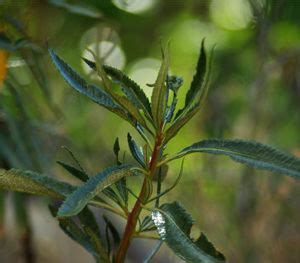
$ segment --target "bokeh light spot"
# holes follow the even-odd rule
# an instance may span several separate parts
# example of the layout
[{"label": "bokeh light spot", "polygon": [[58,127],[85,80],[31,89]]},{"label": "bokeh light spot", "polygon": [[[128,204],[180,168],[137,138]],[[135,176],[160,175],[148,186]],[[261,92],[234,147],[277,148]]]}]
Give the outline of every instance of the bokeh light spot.
[{"label": "bokeh light spot", "polygon": [[135,62],[130,69],[129,74],[129,75],[133,80],[139,84],[144,91],[146,95],[150,98],[152,93],[153,88],[147,86],[147,84],[153,84],[156,80],[157,76],[160,66],[161,62],[159,60],[151,58],[145,58]]},{"label": "bokeh light spot", "polygon": [[157,1],[155,0],[114,0],[112,1],[118,8],[130,13],[143,13],[148,11],[153,8]]},{"label": "bokeh light spot", "polygon": [[[93,51],[97,56],[103,60],[103,63],[119,69],[123,69],[125,65],[126,61],[125,55],[123,51],[120,47],[120,46],[114,43],[107,41],[100,41],[102,42],[93,43],[88,46],[84,51],[82,55],[84,57],[90,60],[94,61],[94,59],[92,55],[87,49],[89,49]],[[84,62],[82,62],[84,72],[88,74],[92,74],[92,71],[90,67]]]},{"label": "bokeh light spot", "polygon": [[252,20],[253,18],[251,7],[248,1],[244,0],[212,0],[210,7],[210,14],[213,21],[219,26],[225,29],[230,30],[240,30],[246,28]]}]

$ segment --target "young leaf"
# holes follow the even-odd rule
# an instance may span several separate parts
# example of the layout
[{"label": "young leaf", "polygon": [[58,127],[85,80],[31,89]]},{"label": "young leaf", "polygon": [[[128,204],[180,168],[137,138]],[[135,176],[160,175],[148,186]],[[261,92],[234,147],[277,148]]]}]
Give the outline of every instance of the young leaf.
[{"label": "young leaf", "polygon": [[188,108],[199,96],[199,95],[202,91],[206,70],[206,55],[204,45],[204,40],[202,40],[201,47],[200,55],[197,63],[196,72],[194,76],[192,81],[191,86],[186,95],[185,102],[185,108]]},{"label": "young leaf", "polygon": [[15,169],[8,170],[0,169],[0,188],[14,191],[21,192],[38,195],[45,195],[51,197],[60,199],[72,193],[76,188],[76,187],[64,182],[61,182],[51,177],[48,177],[34,172]]},{"label": "young leaf", "polygon": [[146,168],[146,164],[144,162],[144,158],[143,154],[140,150],[138,146],[133,139],[129,133],[128,133],[127,137],[128,143],[131,153],[134,158],[142,167]]},{"label": "young leaf", "polygon": [[156,127],[160,127],[161,123],[163,120],[165,113],[167,102],[166,98],[167,92],[166,82],[169,66],[169,46],[168,44],[166,48],[163,52],[163,60],[155,83],[154,86],[151,99],[151,105],[152,113],[155,123]]},{"label": "young leaf", "polygon": [[258,142],[253,141],[241,140],[231,140],[213,139],[209,139],[211,140],[206,140],[195,143],[190,146],[185,148],[170,159],[176,159],[191,153],[200,152],[223,155],[227,155],[236,161],[256,168],[268,170],[278,173],[288,175],[293,177],[300,178],[300,159],[293,156],[287,153],[278,150],[270,146],[264,145]]},{"label": "young leaf", "polygon": [[113,148],[113,152],[114,152],[116,158],[117,164],[120,164],[119,157],[120,147],[119,143],[119,139],[117,138],[116,138]]},{"label": "young leaf", "polygon": [[183,78],[182,77],[174,76],[168,76],[167,79],[167,87],[170,91],[171,89],[175,95],[177,95],[178,89],[182,86],[183,82]]},{"label": "young leaf", "polygon": [[171,105],[168,107],[167,108],[165,116],[165,122],[167,123],[171,122],[172,118],[173,118],[174,112],[176,108],[177,102],[178,101],[177,98],[176,94],[174,94],[173,97]]},{"label": "young leaf", "polygon": [[225,262],[225,257],[221,253],[217,251],[214,247],[206,238],[203,234],[195,241],[190,238],[190,232],[194,221],[191,217],[177,201],[173,203],[167,204],[162,205],[160,209],[157,209],[152,212],[152,219],[157,228],[158,233],[161,237],[173,251],[174,253],[187,262],[204,263],[218,263]]},{"label": "young leaf", "polygon": [[[122,178],[118,181],[117,181],[115,185],[118,192],[119,196],[118,196],[114,191],[112,187],[109,187],[104,190],[109,190],[109,192],[110,196],[114,196],[114,198],[117,204],[121,206],[121,208],[124,208],[122,203],[120,199],[119,198],[120,195],[126,208],[128,205],[128,195],[126,178]],[[116,159],[117,166],[122,164],[119,159],[119,155],[120,149],[119,140],[120,139],[116,138],[113,149]],[[106,194],[106,191],[103,192]]]},{"label": "young leaf", "polygon": [[107,187],[113,184],[117,181],[126,176],[130,176],[135,174],[129,169],[133,167],[129,165],[119,165],[110,167],[90,178],[86,183],[81,186],[70,195],[66,199],[60,208],[59,207],[58,216],[72,216],[77,214],[87,205],[89,201],[102,191]]}]

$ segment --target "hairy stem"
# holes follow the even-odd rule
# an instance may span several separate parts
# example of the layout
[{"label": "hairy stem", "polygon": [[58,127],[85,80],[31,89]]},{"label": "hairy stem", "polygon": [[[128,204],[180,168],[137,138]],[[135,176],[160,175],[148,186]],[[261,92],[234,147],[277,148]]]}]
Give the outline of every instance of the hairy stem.
[{"label": "hairy stem", "polygon": [[156,137],[155,145],[152,153],[151,158],[149,165],[149,174],[144,178],[143,185],[138,198],[131,212],[128,217],[123,237],[116,255],[116,263],[123,263],[132,238],[133,238],[136,233],[135,232],[137,222],[142,209],[142,205],[146,203],[149,196],[149,190],[150,192],[148,181],[151,181],[156,172],[157,167],[157,163],[159,159],[159,156],[163,139],[161,132],[159,132]]}]

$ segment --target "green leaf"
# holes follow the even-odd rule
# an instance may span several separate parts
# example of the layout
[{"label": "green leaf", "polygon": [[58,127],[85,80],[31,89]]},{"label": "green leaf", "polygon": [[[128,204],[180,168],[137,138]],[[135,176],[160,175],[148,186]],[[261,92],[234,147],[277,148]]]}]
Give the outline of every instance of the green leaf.
[{"label": "green leaf", "polygon": [[171,105],[168,108],[167,106],[167,110],[165,116],[165,122],[167,123],[171,122],[172,118],[173,118],[174,112],[176,108],[177,102],[178,101],[177,98],[176,94],[174,94],[173,97]]},{"label": "green leaf", "polygon": [[90,85],[74,70],[64,61],[49,47],[49,52],[51,56],[53,62],[59,71],[60,73],[70,86],[80,93],[86,96],[93,101],[98,104],[115,113],[132,124],[135,128],[136,124],[133,120],[123,108],[107,93],[103,90],[94,85]]},{"label": "green leaf", "polygon": [[72,193],[76,188],[76,187],[64,182],[61,182],[51,177],[48,177],[34,172],[15,169],[8,170],[0,169],[0,188],[14,191],[21,192],[38,195],[43,195],[51,197],[60,199]]},{"label": "green leaf", "polygon": [[156,127],[160,127],[165,115],[165,112],[167,104],[167,91],[166,82],[169,66],[169,46],[168,44],[166,48],[163,52],[163,60],[155,83],[154,86],[151,99],[151,105],[152,113]]},{"label": "green leaf", "polygon": [[152,231],[156,229],[156,228],[152,220],[151,215],[146,215],[148,216],[145,216],[140,226],[139,231],[139,232],[143,232]]},{"label": "green leaf", "polygon": [[[90,239],[88,235],[81,229],[79,227],[72,218],[60,218],[59,221],[59,225],[62,230],[72,239],[76,242],[83,246],[86,250],[96,257],[97,255],[95,249],[90,241]],[[56,212],[54,207],[50,206],[50,210],[54,218],[55,216],[56,218]]]},{"label": "green leaf", "polygon": [[119,141],[118,137],[117,137],[114,144],[113,149],[113,151],[115,155],[117,164],[120,164],[119,157],[120,148]]},{"label": "green leaf", "polygon": [[[56,162],[59,163],[61,165],[68,171],[77,178],[83,182],[86,182],[89,178],[89,176],[82,170],[80,170],[72,166],[59,161]],[[120,205],[122,204],[120,199],[113,189],[111,187],[107,187],[107,188],[103,190],[103,194],[105,195],[115,202]],[[104,202],[106,202],[103,200],[98,198],[99,201]]]},{"label": "green leaf", "polygon": [[110,261],[108,252],[103,243],[98,237],[96,234],[90,227],[86,226],[84,228],[85,233],[89,236],[92,243],[97,253],[96,260],[96,262],[110,263],[112,261]]},{"label": "green leaf", "polygon": [[78,215],[80,221],[83,227],[84,226],[88,227],[99,237],[97,238],[101,239],[100,230],[98,226],[98,224],[94,215],[92,211],[87,207],[85,207]]},{"label": "green leaf", "polygon": [[103,14],[96,9],[95,9],[90,6],[81,5],[77,4],[72,4],[67,2],[63,0],[49,0],[49,3],[55,6],[63,8],[72,13],[80,15],[85,16],[92,18],[101,18]]},{"label": "green leaf", "polygon": [[[150,132],[152,131],[147,127],[145,120],[139,111],[135,104],[136,101],[133,102],[125,97],[119,95],[114,92],[112,88],[111,82],[109,79],[104,67],[101,63],[97,58],[95,54],[91,51],[92,55],[93,55],[95,60],[97,61],[95,67],[93,67],[101,78],[103,82],[103,87],[105,91],[108,94],[120,105],[129,113],[129,115],[144,127]],[[89,60],[84,59],[84,60],[89,66],[90,64],[94,63],[89,61],[89,64],[87,61]],[[136,123],[134,121],[134,127],[136,127]]]},{"label": "green leaf", "polygon": [[86,181],[89,179],[89,176],[84,172],[68,164],[61,161],[57,161],[58,164],[60,165],[69,172],[69,173],[73,175],[80,180],[85,182]]},{"label": "green leaf", "polygon": [[146,168],[147,165],[145,164],[144,159],[143,153],[140,150],[138,146],[133,139],[129,133],[128,132],[127,137],[128,143],[131,153],[134,158],[142,167]]},{"label": "green leaf", "polygon": [[200,152],[223,155],[227,155],[236,161],[256,168],[268,170],[278,173],[287,175],[298,178],[300,177],[300,159],[282,151],[276,149],[270,146],[264,145],[258,142],[253,141],[241,140],[231,140],[213,139],[209,139],[211,140],[206,140],[195,143],[190,146],[185,148],[181,151],[171,158],[173,160],[194,152]]},{"label": "green leaf", "polygon": [[89,201],[106,188],[126,176],[131,176],[135,174],[129,169],[133,167],[129,165],[119,165],[117,166],[113,166],[108,168],[92,177],[89,178],[89,180],[70,195],[68,196],[60,208],[58,212],[58,216],[72,216],[77,214],[87,205]]},{"label": "green leaf", "polygon": [[127,183],[126,178],[122,177],[124,178],[122,178],[118,181],[117,181],[115,185],[117,190],[125,205],[126,208],[128,205],[128,196]]},{"label": "green leaf", "polygon": [[225,262],[225,257],[221,253],[217,251],[214,247],[206,238],[203,234],[195,241],[190,238],[190,234],[191,228],[194,222],[192,218],[178,202],[167,204],[162,205],[160,209],[157,209],[152,212],[152,219],[157,228],[158,233],[161,237],[173,251],[174,253],[187,262],[204,263],[218,263]]},{"label": "green leaf", "polygon": [[109,186],[103,190],[103,194],[105,195],[120,206],[121,208],[122,206],[122,201],[121,199],[115,191],[112,186]]},{"label": "green leaf", "polygon": [[127,97],[129,99],[135,104],[136,104],[138,108],[142,109],[146,115],[151,116],[151,108],[150,103],[147,97],[144,92],[137,83],[136,83],[121,71],[115,68],[105,65],[103,67],[105,71],[114,81],[118,83],[122,86]]},{"label": "green leaf", "polygon": [[107,226],[110,231],[113,238],[114,244],[117,248],[121,240],[118,231],[109,219],[104,215],[103,214],[103,218],[106,223]]},{"label": "green leaf", "polygon": [[[58,218],[60,228],[72,239],[83,247],[94,256],[96,260],[101,259],[101,262],[105,262],[110,263],[109,258],[107,253],[97,232],[95,232],[94,225],[92,225],[96,222],[91,222],[90,213],[86,214],[88,210],[85,210],[80,213],[80,219],[84,221],[82,228],[77,225],[74,219],[68,218]],[[50,205],[49,208],[54,218],[57,216],[57,209]],[[88,215],[89,217],[88,222],[86,221]]]},{"label": "green leaf", "polygon": [[[121,85],[124,89],[124,93],[126,94],[127,98],[131,100],[137,107],[143,110],[146,115],[151,116],[151,106],[149,101],[143,90],[141,89],[139,85],[132,80],[126,75],[121,71],[115,68],[105,65],[103,65],[103,68],[107,75],[108,75],[112,78],[114,82],[116,82]],[[85,58],[83,58],[84,62],[88,65],[94,70],[96,70],[96,63],[89,60]]]},{"label": "green leaf", "polygon": [[166,133],[166,137],[164,142],[165,144],[172,139],[189,120],[199,111],[200,107],[199,103],[197,103],[192,107],[190,108],[186,114],[184,114],[180,115],[177,119],[175,117],[175,119],[171,126],[167,129]]},{"label": "green leaf", "polygon": [[201,47],[200,55],[197,63],[196,72],[194,76],[192,81],[191,86],[186,95],[185,102],[185,108],[187,108],[198,98],[200,93],[204,90],[202,89],[204,81],[206,72],[206,55],[204,45],[204,40],[202,40]]}]

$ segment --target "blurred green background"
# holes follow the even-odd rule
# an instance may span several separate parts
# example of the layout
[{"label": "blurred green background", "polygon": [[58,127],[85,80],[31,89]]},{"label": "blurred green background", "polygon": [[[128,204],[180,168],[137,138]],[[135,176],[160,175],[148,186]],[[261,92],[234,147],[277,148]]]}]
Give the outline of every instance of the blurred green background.
[{"label": "blurred green background", "polygon": [[[300,157],[300,2],[291,0],[90,0],[81,1],[44,0],[1,0],[0,5],[1,24],[0,30],[0,165],[5,168],[15,167],[40,171],[69,181],[71,177],[56,164],[56,160],[70,160],[69,156],[60,146],[65,145],[72,150],[85,168],[93,174],[114,162],[112,147],[115,139],[119,137],[122,151],[127,151],[126,135],[128,131],[138,137],[134,130],[124,122],[77,93],[67,86],[51,62],[46,50],[47,44],[87,79],[95,83],[99,81],[82,62],[81,56],[88,57],[86,47],[93,49],[109,64],[121,69],[142,86],[147,94],[151,96],[151,88],[145,85],[155,81],[161,58],[160,44],[171,40],[171,73],[184,77],[184,84],[179,93],[180,103],[184,103],[184,97],[193,76],[201,41],[204,37],[208,53],[216,45],[212,63],[211,86],[206,102],[201,111],[180,133],[170,144],[167,151],[173,152],[203,138],[234,138],[253,139],[279,147]],[[299,183],[292,179],[266,172],[252,170],[233,163],[225,157],[214,157],[203,155],[194,155],[186,158],[183,178],[177,188],[168,195],[168,201],[180,200],[196,221],[195,233],[203,230],[230,262],[300,262],[300,247]],[[47,211],[47,201],[37,198],[27,198],[9,193],[1,193],[0,262],[92,262],[91,257],[72,241],[65,237]],[[139,240],[129,249],[131,262],[140,262],[153,242]],[[182,262],[164,247],[153,262]],[[172,163],[163,187],[172,184],[179,172],[180,162]],[[132,187],[138,189],[140,182],[129,180]],[[121,227],[124,223],[117,221]]]}]

